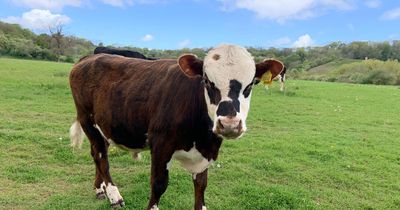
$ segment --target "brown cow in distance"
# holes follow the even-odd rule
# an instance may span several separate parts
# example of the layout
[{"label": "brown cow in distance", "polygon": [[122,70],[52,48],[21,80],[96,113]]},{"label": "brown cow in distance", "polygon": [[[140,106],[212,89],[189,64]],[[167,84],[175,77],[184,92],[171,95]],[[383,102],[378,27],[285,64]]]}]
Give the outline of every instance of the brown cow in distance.
[{"label": "brown cow in distance", "polygon": [[252,86],[265,74],[270,72],[274,78],[284,67],[282,63],[276,60],[269,60],[256,64],[250,54],[245,48],[233,45],[221,45],[209,51],[203,62],[194,55],[183,55],[177,59],[168,59],[151,61],[104,54],[92,55],[81,59],[73,68],[70,74],[70,84],[77,112],[77,119],[71,127],[70,132],[72,145],[80,147],[84,132],[90,141],[91,151],[96,168],[94,185],[97,197],[101,199],[107,197],[113,207],[124,207],[123,199],[109,172],[108,149],[110,143],[135,152],[149,149],[151,154],[151,194],[147,209],[158,209],[160,198],[167,188],[169,167],[172,159],[178,160],[184,168],[192,174],[195,191],[194,210],[205,210],[204,194],[207,184],[207,168],[217,157],[223,139],[235,139],[241,137],[246,130],[246,119],[249,110]]}]

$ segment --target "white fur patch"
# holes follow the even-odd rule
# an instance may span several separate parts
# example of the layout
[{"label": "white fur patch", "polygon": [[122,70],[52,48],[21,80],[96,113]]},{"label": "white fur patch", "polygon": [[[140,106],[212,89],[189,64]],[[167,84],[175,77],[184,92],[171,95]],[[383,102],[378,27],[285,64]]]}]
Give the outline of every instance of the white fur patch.
[{"label": "white fur patch", "polygon": [[[215,83],[216,87],[220,89],[222,97],[226,96],[228,95],[229,87],[230,80],[234,79],[242,83],[242,88],[243,88],[252,82],[255,74],[255,63],[250,53],[244,48],[239,46],[223,44],[209,51],[206,56],[204,60],[204,71],[207,75],[210,80]],[[213,59],[213,57],[216,53],[221,57],[217,60]]]},{"label": "white fur patch", "polygon": [[206,206],[202,206],[202,209],[200,210],[207,210]]},{"label": "white fur patch", "polygon": [[113,204],[117,203],[118,201],[123,199],[119,192],[118,188],[110,183],[108,183],[108,185],[106,187],[106,194],[109,199],[110,203]]},{"label": "white fur patch", "polygon": [[112,144],[114,142],[112,140],[107,138],[104,134],[101,128],[96,124],[92,125],[98,130],[104,139],[108,141],[109,144]]},{"label": "white fur patch", "polygon": [[217,106],[213,104],[211,104],[209,96],[207,92],[207,90],[204,90],[205,95],[205,99],[207,106],[208,114],[212,121],[215,121],[216,115]]},{"label": "white fur patch", "polygon": [[172,164],[172,157],[171,159],[166,165],[166,169],[169,170]]},{"label": "white fur patch", "polygon": [[153,205],[151,209],[152,210],[158,210],[160,209],[156,206],[158,205]]},{"label": "white fur patch", "polygon": [[102,182],[100,186],[100,188],[97,188],[95,189],[96,195],[102,193],[104,193],[105,186],[106,186],[104,182]]},{"label": "white fur patch", "polygon": [[210,161],[203,157],[201,153],[194,147],[192,148],[187,152],[183,150],[179,150],[174,152],[173,157],[174,158],[178,160],[181,164],[183,168],[184,168],[188,171],[193,174],[197,174],[202,172],[209,167],[209,165],[213,162],[212,158]]}]

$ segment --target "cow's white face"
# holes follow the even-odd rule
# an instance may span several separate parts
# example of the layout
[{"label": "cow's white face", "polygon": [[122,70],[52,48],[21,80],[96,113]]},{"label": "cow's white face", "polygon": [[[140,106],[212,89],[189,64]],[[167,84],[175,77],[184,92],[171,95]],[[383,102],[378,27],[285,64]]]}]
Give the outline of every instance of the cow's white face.
[{"label": "cow's white face", "polygon": [[274,60],[265,61],[256,65],[250,53],[243,47],[232,45],[221,45],[209,51],[203,62],[192,55],[184,55],[179,58],[179,64],[182,71],[190,77],[196,75],[202,75],[205,85],[205,99],[207,104],[209,117],[213,120],[213,132],[226,138],[239,138],[246,130],[246,120],[250,106],[251,90],[255,80],[260,79],[263,74],[270,70],[273,77],[280,73],[283,68],[282,63]]}]

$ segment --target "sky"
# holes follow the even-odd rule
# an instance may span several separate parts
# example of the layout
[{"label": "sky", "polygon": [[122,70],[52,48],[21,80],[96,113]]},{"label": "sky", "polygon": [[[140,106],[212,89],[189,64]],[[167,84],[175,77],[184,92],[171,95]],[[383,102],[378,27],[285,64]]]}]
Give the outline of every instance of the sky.
[{"label": "sky", "polygon": [[128,46],[156,49],[205,48],[212,47],[222,43],[236,44],[248,47],[274,48],[321,46],[337,41],[348,43],[354,41],[383,41],[400,40],[400,0],[0,0],[0,20],[5,22],[17,23],[38,33],[48,33],[51,26],[62,25],[65,34],[76,36],[91,40],[96,44],[101,42],[105,45]]}]

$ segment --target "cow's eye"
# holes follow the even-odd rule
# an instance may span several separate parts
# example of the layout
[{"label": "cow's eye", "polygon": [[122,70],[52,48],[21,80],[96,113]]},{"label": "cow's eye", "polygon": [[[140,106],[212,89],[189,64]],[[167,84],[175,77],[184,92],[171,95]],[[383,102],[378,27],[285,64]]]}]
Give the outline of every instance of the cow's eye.
[{"label": "cow's eye", "polygon": [[244,97],[247,98],[250,94],[254,83],[253,82],[251,83],[245,87],[244,91],[243,92]]},{"label": "cow's eye", "polygon": [[211,84],[209,80],[205,78],[204,77],[203,82],[206,88],[209,87],[210,87]]}]

